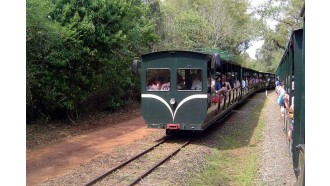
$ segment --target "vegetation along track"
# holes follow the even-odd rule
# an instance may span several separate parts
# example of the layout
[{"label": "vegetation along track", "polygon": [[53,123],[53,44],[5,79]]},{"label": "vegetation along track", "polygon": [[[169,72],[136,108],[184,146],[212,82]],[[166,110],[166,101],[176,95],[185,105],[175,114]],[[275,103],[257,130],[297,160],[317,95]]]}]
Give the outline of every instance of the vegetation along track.
[{"label": "vegetation along track", "polygon": [[[126,161],[107,171],[96,178],[85,184],[85,186],[90,186],[99,183],[100,185],[107,184],[105,185],[112,184],[119,185],[123,184],[132,186],[136,184],[146,176],[169,159],[192,141],[192,139],[179,139],[167,136],[162,139],[156,144],[140,153],[134,156]],[[151,157],[155,157],[156,155],[157,160],[162,159],[156,163],[153,162]],[[139,167],[150,167],[144,170]],[[144,164],[151,164],[147,166]],[[135,179],[131,178],[135,176]],[[143,164],[143,166],[140,165]]]}]

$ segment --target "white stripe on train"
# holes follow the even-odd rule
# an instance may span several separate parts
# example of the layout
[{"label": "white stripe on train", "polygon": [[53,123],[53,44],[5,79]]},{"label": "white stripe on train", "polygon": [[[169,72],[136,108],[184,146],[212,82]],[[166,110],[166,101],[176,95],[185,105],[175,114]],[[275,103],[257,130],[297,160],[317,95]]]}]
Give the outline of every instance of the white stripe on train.
[{"label": "white stripe on train", "polygon": [[152,98],[160,101],[164,104],[165,104],[168,109],[170,110],[172,116],[173,122],[175,117],[175,116],[179,108],[186,102],[193,99],[202,98],[207,98],[207,94],[197,94],[189,96],[182,100],[178,105],[174,113],[173,112],[170,105],[162,98],[159,96],[152,94],[142,94],[141,97],[144,98]]}]

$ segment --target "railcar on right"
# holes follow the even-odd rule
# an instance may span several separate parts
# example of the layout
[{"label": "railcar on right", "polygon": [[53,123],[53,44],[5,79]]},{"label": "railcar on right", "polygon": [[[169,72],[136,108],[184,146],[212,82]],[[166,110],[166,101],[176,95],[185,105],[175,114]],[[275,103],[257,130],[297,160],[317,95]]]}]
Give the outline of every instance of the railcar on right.
[{"label": "railcar on right", "polygon": [[276,75],[284,85],[285,90],[289,96],[288,103],[289,103],[288,108],[284,109],[283,124],[283,129],[287,135],[290,154],[291,154],[294,171],[297,178],[297,185],[305,185],[305,9],[303,6],[300,16],[303,17],[303,29],[294,30],[291,34],[289,42],[279,65],[276,72]]}]

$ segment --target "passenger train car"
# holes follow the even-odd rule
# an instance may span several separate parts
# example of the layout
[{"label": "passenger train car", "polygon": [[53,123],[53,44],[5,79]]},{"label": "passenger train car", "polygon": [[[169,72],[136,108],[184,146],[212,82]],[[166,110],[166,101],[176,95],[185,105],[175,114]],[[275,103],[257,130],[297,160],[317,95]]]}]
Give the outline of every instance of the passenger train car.
[{"label": "passenger train car", "polygon": [[[157,128],[166,130],[166,134],[170,134],[184,131],[195,132],[199,132],[204,130],[217,121],[223,118],[238,105],[255,92],[267,89],[268,85],[274,81],[275,74],[263,72],[259,72],[252,69],[244,68],[237,64],[222,51],[213,49],[199,49],[192,51],[163,51],[144,54],[139,58],[133,60],[132,69],[135,74],[140,74],[141,82],[141,108],[143,117],[149,128]],[[231,84],[232,90],[220,94],[215,89],[215,80],[227,81]],[[198,81],[194,82],[197,77]]]},{"label": "passenger train car", "polygon": [[293,105],[293,111],[288,109],[285,113],[283,120],[283,129],[287,135],[289,144],[289,149],[292,159],[294,171],[298,181],[297,184],[300,185],[305,185],[305,7],[301,11],[301,17],[303,17],[303,28],[298,30],[294,30],[292,33],[286,49],[279,65],[277,69],[276,74],[279,78],[284,84],[285,89],[289,96],[289,106]]}]

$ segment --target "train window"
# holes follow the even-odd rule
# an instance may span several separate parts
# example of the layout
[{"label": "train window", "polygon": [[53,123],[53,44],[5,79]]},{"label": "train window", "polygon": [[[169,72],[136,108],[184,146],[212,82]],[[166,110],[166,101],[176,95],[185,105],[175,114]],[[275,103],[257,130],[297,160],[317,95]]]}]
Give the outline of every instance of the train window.
[{"label": "train window", "polygon": [[146,90],[149,91],[170,91],[170,70],[168,69],[147,69],[146,76]]},{"label": "train window", "polygon": [[201,91],[202,89],[202,69],[178,69],[177,72],[177,90],[182,91],[188,91],[186,90],[193,91]]}]

